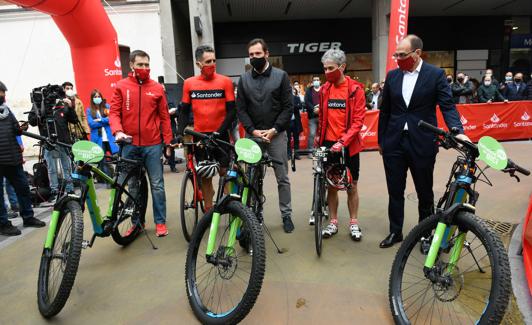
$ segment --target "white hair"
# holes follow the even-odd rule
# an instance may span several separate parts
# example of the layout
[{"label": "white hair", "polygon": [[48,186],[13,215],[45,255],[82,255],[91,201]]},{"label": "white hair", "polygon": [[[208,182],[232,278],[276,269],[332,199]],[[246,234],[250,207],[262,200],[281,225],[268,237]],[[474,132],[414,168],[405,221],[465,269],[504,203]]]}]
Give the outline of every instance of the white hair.
[{"label": "white hair", "polygon": [[339,49],[330,49],[324,53],[321,59],[321,62],[324,63],[328,61],[333,62],[340,66],[341,65],[346,63],[346,57],[345,52]]}]

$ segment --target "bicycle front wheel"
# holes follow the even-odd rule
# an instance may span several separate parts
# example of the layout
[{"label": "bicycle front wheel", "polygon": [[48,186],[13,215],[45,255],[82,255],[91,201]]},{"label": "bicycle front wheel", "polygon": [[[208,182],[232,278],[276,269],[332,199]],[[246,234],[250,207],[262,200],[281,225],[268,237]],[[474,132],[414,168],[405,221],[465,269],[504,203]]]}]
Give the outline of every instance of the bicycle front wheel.
[{"label": "bicycle front wheel", "polygon": [[77,201],[68,201],[60,212],[54,235],[53,245],[50,249],[45,248],[42,255],[40,264],[38,282],[38,305],[41,315],[47,318],[53,317],[61,311],[65,304],[69,296],[76,277],[78,267],[81,253],[83,237],[83,223],[81,207]]},{"label": "bicycle front wheel", "polygon": [[[460,212],[454,218],[453,223],[457,230],[450,238],[448,248],[441,248],[432,271],[434,276],[431,281],[424,271],[424,262],[426,257],[419,248],[419,242],[423,236],[433,232],[438,222],[438,216],[431,216],[414,228],[400,247],[393,263],[389,286],[389,298],[393,316],[397,324],[435,323],[440,324],[499,324],[503,317],[509,301],[511,278],[507,254],[500,239],[479,217],[467,212]],[[457,261],[453,266],[451,255],[454,246],[464,244]]]},{"label": "bicycle front wheel", "polygon": [[180,216],[183,235],[186,241],[190,242],[192,234],[198,222],[198,220],[200,205],[199,198],[200,200],[200,191],[198,182],[194,180],[194,174],[188,170],[183,177],[182,181],[180,197]]},{"label": "bicycle front wheel", "polygon": [[314,217],[315,237],[316,254],[321,258],[322,248],[322,241],[323,237],[322,233],[323,225],[322,227],[324,214],[323,215],[324,195],[324,189],[322,183],[322,176],[317,174],[314,178],[314,184],[313,201],[312,212]]},{"label": "bicycle front wheel", "polygon": [[114,241],[121,246],[126,246],[133,242],[144,226],[145,222],[145,215],[147,207],[148,193],[148,187],[146,175],[138,170],[134,170],[129,172],[122,183],[122,188],[118,189],[113,206],[113,219],[116,223],[111,234]]},{"label": "bicycle front wheel", "polygon": [[[188,249],[185,269],[186,273],[186,285],[189,302],[194,313],[200,322],[204,324],[235,324],[241,321],[251,310],[260,292],[265,272],[265,247],[263,233],[254,215],[239,202],[234,201],[228,203],[223,209],[218,228],[212,257],[206,257],[207,245],[209,235],[213,230],[211,226],[213,215],[213,208],[200,220],[194,232]],[[231,223],[238,218],[242,220],[242,224],[239,230],[241,236],[244,232],[248,239],[248,247],[242,249],[235,243],[229,244]]]}]

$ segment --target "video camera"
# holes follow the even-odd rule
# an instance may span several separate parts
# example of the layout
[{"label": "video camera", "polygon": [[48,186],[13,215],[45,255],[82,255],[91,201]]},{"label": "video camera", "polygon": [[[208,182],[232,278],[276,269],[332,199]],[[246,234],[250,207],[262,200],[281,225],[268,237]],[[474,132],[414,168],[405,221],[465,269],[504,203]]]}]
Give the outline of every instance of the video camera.
[{"label": "video camera", "polygon": [[53,85],[49,84],[41,87],[34,88],[31,93],[31,100],[32,104],[36,107],[37,114],[40,119],[53,115],[53,111],[55,108],[64,107],[63,99],[67,97],[63,89],[60,85]]}]

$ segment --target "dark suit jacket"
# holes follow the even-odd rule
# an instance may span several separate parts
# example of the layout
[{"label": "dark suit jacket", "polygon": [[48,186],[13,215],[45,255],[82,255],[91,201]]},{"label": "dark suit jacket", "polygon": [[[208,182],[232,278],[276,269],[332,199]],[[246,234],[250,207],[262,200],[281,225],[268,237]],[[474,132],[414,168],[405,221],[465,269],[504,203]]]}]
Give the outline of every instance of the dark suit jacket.
[{"label": "dark suit jacket", "polygon": [[379,115],[378,142],[383,151],[383,156],[399,147],[402,132],[406,121],[408,125],[409,136],[416,155],[423,157],[435,156],[438,150],[435,141],[436,137],[433,133],[423,130],[417,126],[420,119],[437,126],[436,111],[436,105],[439,105],[445,121],[449,128],[456,127],[463,133],[463,128],[453,100],[450,87],[447,81],[443,70],[423,61],[408,108],[402,94],[403,71],[396,69],[388,73],[383,91],[383,101]]},{"label": "dark suit jacket", "polygon": [[527,90],[526,92],[527,87],[526,83],[522,82],[520,84],[519,90],[517,90],[517,85],[513,82],[508,84],[505,88],[502,95],[510,101],[515,101],[526,100],[527,98]]}]

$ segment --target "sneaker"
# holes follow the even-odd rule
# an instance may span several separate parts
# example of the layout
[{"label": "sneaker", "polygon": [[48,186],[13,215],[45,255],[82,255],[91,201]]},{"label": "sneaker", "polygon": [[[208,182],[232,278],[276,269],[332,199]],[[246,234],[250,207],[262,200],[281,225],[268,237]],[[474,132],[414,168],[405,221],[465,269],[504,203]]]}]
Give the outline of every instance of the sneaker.
[{"label": "sneaker", "polygon": [[356,224],[351,224],[349,228],[350,230],[350,235],[352,240],[356,241],[360,241],[362,236],[362,233],[360,227]]},{"label": "sneaker", "polygon": [[294,229],[295,228],[290,216],[284,216],[286,217],[282,217],[283,227],[285,233],[292,233]]},{"label": "sneaker", "polygon": [[25,227],[29,227],[40,228],[45,227],[46,223],[34,217],[23,218],[23,226]]},{"label": "sneaker", "polygon": [[14,211],[11,211],[7,213],[8,217],[8,219],[13,219],[18,217],[18,213]]},{"label": "sneaker", "polygon": [[338,228],[336,224],[331,222],[322,230],[322,236],[325,238],[329,238],[338,233]]},{"label": "sneaker", "polygon": [[[123,237],[127,237],[129,236],[137,229],[138,225],[134,224],[136,225],[132,225],[126,232]],[[143,225],[142,223],[142,230],[145,227],[144,223]]]},{"label": "sneaker", "polygon": [[156,236],[159,237],[163,237],[168,235],[168,230],[165,224],[156,224]]},{"label": "sneaker", "polygon": [[311,214],[309,218],[309,225],[312,226],[315,224],[315,218],[313,212],[311,212]]},{"label": "sneaker", "polygon": [[21,234],[21,232],[17,227],[13,226],[11,222],[8,221],[8,222],[4,224],[0,224],[0,233],[1,235],[10,236],[16,236]]}]

